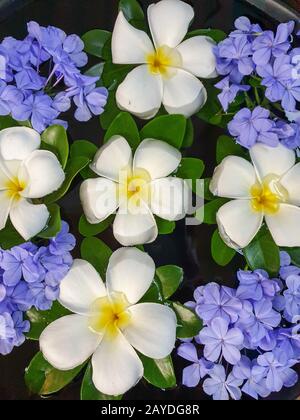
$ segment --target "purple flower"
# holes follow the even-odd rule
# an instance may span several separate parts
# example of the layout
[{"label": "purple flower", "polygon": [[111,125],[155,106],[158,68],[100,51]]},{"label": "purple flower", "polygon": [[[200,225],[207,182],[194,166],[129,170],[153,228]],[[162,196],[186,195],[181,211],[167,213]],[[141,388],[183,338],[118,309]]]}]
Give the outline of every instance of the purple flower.
[{"label": "purple flower", "polygon": [[14,342],[16,337],[16,333],[14,327],[14,322],[10,314],[5,312],[5,313],[0,314],[0,353],[1,355],[5,355],[10,354],[14,346]]},{"label": "purple flower", "polygon": [[284,88],[285,88],[281,104],[284,110],[289,112],[293,112],[296,111],[296,103],[300,101],[300,78],[294,80],[292,79],[283,82]]},{"label": "purple flower", "polygon": [[237,275],[240,284],[237,290],[237,297],[243,300],[247,300],[251,299],[255,301],[259,301],[265,298],[274,298],[279,291],[280,293],[280,288],[277,282],[269,279],[268,273],[263,270],[257,270],[253,272],[245,271],[240,270]]},{"label": "purple flower", "polygon": [[248,17],[243,16],[236,19],[234,26],[235,25],[236,30],[231,33],[229,37],[238,37],[242,35],[247,35],[249,40],[253,40],[257,35],[263,32],[259,24],[252,24]]},{"label": "purple flower", "polygon": [[212,320],[210,327],[203,328],[199,335],[200,342],[205,345],[204,350],[204,355],[208,361],[216,362],[221,354],[227,362],[234,365],[239,361],[241,357],[240,352],[244,339],[242,332],[236,328],[229,328],[229,323],[225,320],[221,318],[216,318]]},{"label": "purple flower", "polygon": [[214,400],[218,400],[225,401],[230,399],[230,397],[235,400],[240,400],[242,395],[240,388],[243,382],[243,380],[235,378],[232,373],[227,377],[225,369],[222,365],[216,365],[214,369],[210,373],[210,378],[205,380],[203,386],[204,392],[208,395],[212,396]]},{"label": "purple flower", "polygon": [[272,56],[277,58],[282,55],[287,53],[291,46],[290,40],[289,39],[294,29],[295,24],[292,20],[291,22],[278,25],[276,36],[272,31],[266,31],[260,36],[255,39],[253,43],[253,48],[254,52],[253,57],[253,61],[258,65],[262,66],[268,64]]},{"label": "purple flower", "polygon": [[218,317],[222,318],[229,323],[233,323],[238,320],[239,314],[242,308],[242,304],[238,299],[234,298],[227,294],[225,290],[217,284],[211,283],[205,287],[203,293],[203,303],[196,306],[196,310],[197,314],[201,318],[207,323]]},{"label": "purple flower", "polygon": [[25,320],[24,322],[23,317],[23,313],[19,311],[20,312],[15,312],[12,316],[12,318],[14,322],[14,327],[16,335],[14,343],[14,345],[18,347],[22,345],[25,341],[25,337],[24,333],[28,333],[30,329],[30,325],[29,321]]},{"label": "purple flower", "polygon": [[286,305],[285,307],[286,311],[290,317],[300,316],[300,276],[296,275],[290,275],[292,276],[288,277],[286,281],[287,289],[283,294],[284,294]]},{"label": "purple flower", "polygon": [[290,149],[296,149],[300,147],[300,125],[295,123],[293,123],[289,125],[290,129],[290,135],[285,137],[281,139],[281,143],[286,147]]},{"label": "purple flower", "polygon": [[269,119],[270,115],[270,111],[261,107],[257,107],[251,112],[249,108],[244,108],[236,114],[233,120],[229,123],[228,128],[231,135],[237,138],[238,143],[247,148],[251,148],[255,143],[260,142],[276,148],[279,142],[278,135],[273,132],[274,122]]},{"label": "purple flower", "polygon": [[209,362],[202,358],[199,359],[195,345],[191,343],[185,343],[180,345],[178,349],[178,355],[184,359],[189,361],[193,363],[193,364],[187,367],[183,371],[183,385],[190,387],[195,387],[199,384],[200,380],[204,378],[211,370],[214,366],[213,363]]},{"label": "purple flower", "polygon": [[230,104],[233,103],[236,98],[237,94],[240,92],[244,92],[249,91],[250,87],[250,86],[247,85],[233,84],[230,83],[230,79],[231,78],[227,77],[225,78],[215,85],[215,87],[223,91],[218,95],[218,97],[220,102],[225,112],[227,112],[228,109]]},{"label": "purple flower", "polygon": [[83,52],[84,48],[84,44],[80,37],[76,35],[69,35],[64,41],[63,46],[63,50],[66,52],[77,67],[82,67],[86,65],[88,61],[88,59],[87,54]]}]

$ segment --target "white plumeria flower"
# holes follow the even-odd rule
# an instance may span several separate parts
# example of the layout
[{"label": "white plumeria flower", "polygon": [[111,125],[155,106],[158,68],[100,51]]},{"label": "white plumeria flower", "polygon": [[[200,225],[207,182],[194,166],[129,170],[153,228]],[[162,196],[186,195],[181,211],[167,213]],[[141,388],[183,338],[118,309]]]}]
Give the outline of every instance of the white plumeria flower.
[{"label": "white plumeria flower", "polygon": [[153,280],[155,273],[155,263],[149,255],[135,248],[122,248],[115,252],[111,258],[108,266],[105,286],[96,270],[88,262],[81,260],[75,260],[73,266],[61,284],[59,301],[66,308],[75,313],[57,320],[51,324],[45,329],[40,338],[40,347],[45,358],[51,365],[60,370],[70,370],[82,364],[92,356],[93,376],[93,383],[99,391],[108,395],[118,395],[123,394],[138,383],[143,376],[143,365],[134,349],[150,358],[159,359],[167,357],[172,351],[175,345],[177,320],[173,310],[161,304],[149,303],[143,303],[137,304],[148,290]]},{"label": "white plumeria flower", "polygon": [[277,245],[284,247],[300,247],[300,194],[300,163],[296,164],[295,152],[281,145],[273,148],[259,143],[249,150],[253,165],[242,157],[230,156],[224,159],[220,166],[216,168],[210,187],[212,193],[217,196],[226,198],[235,199],[222,206],[217,214],[217,220],[219,227],[220,233],[226,243],[233,248],[245,248],[254,238],[265,221]]},{"label": "white plumeria flower", "polygon": [[54,154],[48,151],[40,150],[41,140],[39,133],[32,129],[24,127],[15,127],[2,130],[0,133],[0,230],[4,228],[9,217],[14,227],[25,240],[28,240],[41,232],[46,225],[50,215],[46,205],[42,204],[33,204],[32,200],[42,198],[53,192],[59,188],[65,179],[65,174],[58,160]]},{"label": "white plumeria flower", "polygon": [[80,195],[85,215],[91,224],[98,224],[117,211],[113,226],[114,237],[124,246],[130,246],[154,242],[158,235],[157,224],[153,214],[169,221],[176,221],[184,218],[187,212],[189,191],[186,182],[182,179],[168,176],[179,167],[181,160],[181,153],[176,149],[165,142],[157,140],[149,139],[143,140],[137,149],[133,160],[131,148],[126,139],[120,136],[115,136],[100,149],[91,166],[92,170],[101,177],[84,181],[81,187]]},{"label": "white plumeria flower", "polygon": [[162,0],[156,4],[152,4],[148,9],[148,19],[154,45],[147,34],[129,24],[121,11],[118,16],[113,33],[112,42],[112,50],[113,64],[135,64],[140,65],[129,73],[122,84],[117,88],[116,100],[119,107],[143,119],[149,119],[155,116],[163,103],[167,112],[171,114],[182,114],[188,118],[195,113],[206,103],[207,97],[206,89],[197,77],[206,78],[216,77],[216,60],[213,52],[214,42],[211,38],[204,36],[196,36],[183,41],[188,31],[189,25],[194,17],[194,12],[191,6],[179,0]]}]

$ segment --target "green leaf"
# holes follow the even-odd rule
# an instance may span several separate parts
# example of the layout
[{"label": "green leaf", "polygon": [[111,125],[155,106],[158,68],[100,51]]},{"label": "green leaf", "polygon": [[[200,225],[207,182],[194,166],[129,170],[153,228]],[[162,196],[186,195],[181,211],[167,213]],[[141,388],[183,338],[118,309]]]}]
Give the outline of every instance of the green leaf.
[{"label": "green leaf", "polygon": [[118,135],[123,136],[128,142],[133,149],[134,150],[137,148],[140,142],[140,137],[138,129],[136,124],[134,120],[130,114],[126,112],[121,112],[113,121],[109,127],[105,135],[104,142],[109,141],[113,136]]},{"label": "green leaf", "polygon": [[81,247],[81,257],[91,263],[101,276],[104,281],[106,277],[106,272],[109,261],[112,254],[112,251],[102,240],[92,237],[83,240]]},{"label": "green leaf", "polygon": [[57,201],[63,197],[68,191],[72,183],[75,178],[89,163],[89,159],[85,157],[76,157],[68,160],[65,172],[66,174],[65,180],[59,190],[49,195],[43,200],[45,204],[50,204]]},{"label": "green leaf", "polygon": [[103,58],[103,49],[108,40],[110,40],[111,36],[110,32],[98,29],[94,29],[86,33],[82,36],[82,39],[85,45],[85,51],[89,54],[96,57],[101,58]]},{"label": "green leaf", "polygon": [[173,364],[171,356],[165,358],[160,360],[151,359],[141,354],[138,354],[143,364],[144,368],[144,379],[152,385],[158,388],[163,389],[170,389],[176,387],[176,378]]},{"label": "green leaf", "polygon": [[46,396],[53,394],[59,391],[75,379],[82,369],[83,365],[69,371],[60,371],[52,367],[43,357],[42,353],[40,351],[32,360],[30,364],[25,371],[25,382],[28,388],[32,393]]},{"label": "green leaf", "polygon": [[164,303],[165,301],[164,297],[162,295],[162,288],[160,283],[158,279],[154,279],[151,286],[150,287],[146,293],[141,299],[139,303]]},{"label": "green leaf", "polygon": [[82,236],[87,237],[91,237],[96,236],[101,233],[105,231],[113,223],[114,217],[115,216],[111,216],[106,219],[100,223],[96,224],[91,224],[89,223],[84,215],[82,215],[79,222],[79,231]]},{"label": "green leaf", "polygon": [[[90,164],[93,160],[98,150],[97,146],[94,144],[88,141],[84,140],[77,140],[72,144],[70,152],[70,155],[72,159],[76,157],[86,157],[89,161]],[[96,174],[92,171],[88,165],[80,172],[80,173],[83,178],[86,179],[92,178],[96,177]]]},{"label": "green leaf", "polygon": [[236,252],[234,249],[230,248],[225,244],[220,235],[218,229],[214,232],[214,233],[212,237],[211,246],[211,253],[214,260],[217,264],[221,266],[225,266],[229,264],[233,258],[235,256]]},{"label": "green leaf", "polygon": [[137,0],[120,0],[119,3],[119,10],[122,10],[125,16],[128,21],[133,21],[131,20],[137,21],[144,20],[145,16],[143,10]]},{"label": "green leaf", "polygon": [[205,83],[205,87],[207,91],[208,98],[206,103],[202,109],[196,114],[200,119],[210,124],[219,126],[223,128],[226,126],[226,122],[224,122],[222,117],[223,111],[220,103],[218,98],[219,90],[213,86],[210,82],[206,81]]},{"label": "green leaf", "polygon": [[113,121],[117,116],[120,112],[120,110],[117,105],[116,102],[115,98],[116,90],[109,91],[109,95],[107,103],[105,107],[104,114],[103,112],[100,116],[100,123],[103,130],[107,130]]},{"label": "green leaf", "polygon": [[43,132],[41,137],[42,141],[43,148],[45,148],[55,153],[59,160],[64,170],[65,169],[67,162],[69,154],[69,145],[66,130],[61,125],[55,125],[50,127]]},{"label": "green leaf", "polygon": [[175,312],[177,317],[177,321],[178,325],[177,330],[177,338],[185,339],[195,337],[199,333],[203,326],[201,321],[197,315],[192,311],[179,303],[173,302],[172,301],[171,305]]},{"label": "green leaf", "polygon": [[41,238],[46,239],[54,238],[60,231],[61,229],[61,217],[60,208],[57,204],[53,203],[48,205],[48,210],[50,214],[50,218],[48,223],[45,229],[41,232],[37,235]]},{"label": "green leaf", "polygon": [[71,313],[56,301],[53,304],[51,309],[47,311],[39,311],[34,308],[30,309],[26,314],[27,318],[30,322],[31,326],[30,331],[26,335],[27,338],[33,340],[39,340],[41,334],[47,326],[57,319],[58,319]]},{"label": "green leaf", "polygon": [[96,389],[93,383],[92,378],[92,366],[90,362],[87,368],[81,386],[81,400],[97,401],[106,400],[121,400],[123,395],[119,396],[110,396],[103,394]]},{"label": "green leaf", "polygon": [[227,36],[225,32],[221,30],[215,29],[199,29],[188,33],[186,39],[197,36],[206,36],[211,38],[216,42],[218,43],[224,40]]},{"label": "green leaf", "polygon": [[292,264],[298,267],[300,267],[300,248],[298,247],[294,247],[296,248],[281,248],[281,250],[287,252],[291,258],[291,260]]},{"label": "green leaf", "polygon": [[217,198],[204,205],[204,206],[197,210],[196,214],[196,218],[201,221],[207,224],[215,224],[217,223],[216,219],[216,215],[218,211],[222,206],[228,202],[228,200],[223,198]]},{"label": "green leaf", "polygon": [[20,123],[19,123],[13,119],[10,115],[6,116],[0,116],[0,130],[2,130],[7,128],[16,127],[20,125]]},{"label": "green leaf", "polygon": [[179,149],[182,147],[183,141],[185,136],[187,120],[181,115],[169,115],[165,116],[161,116],[154,119],[142,128],[140,135],[141,135],[141,140],[148,138],[164,141],[173,146]]},{"label": "green leaf", "polygon": [[266,227],[263,227],[253,240],[243,251],[249,267],[253,270],[259,269],[263,269],[268,272],[272,276],[277,276],[280,268],[280,251],[278,247],[274,241],[269,231]]},{"label": "green leaf", "polygon": [[[104,69],[104,64],[106,63],[99,63],[89,68],[85,73],[85,75],[93,77],[98,77],[101,79]],[[101,80],[99,84],[99,80],[97,83],[97,84],[100,87],[102,84]]]},{"label": "green leaf", "polygon": [[173,265],[164,266],[160,267],[156,270],[156,274],[160,282],[163,296],[166,299],[170,298],[177,290],[183,281],[184,276],[183,269],[177,266]]},{"label": "green leaf", "polygon": [[173,233],[176,227],[176,223],[173,221],[168,221],[157,216],[155,217],[158,228],[158,233],[161,235],[165,235]]},{"label": "green leaf", "polygon": [[113,64],[112,62],[108,61],[107,61],[104,66],[103,74],[102,75],[102,79],[105,86],[111,91],[116,89],[118,85],[122,82],[130,71],[134,69],[134,65],[126,65],[128,64],[123,65]]},{"label": "green leaf", "polygon": [[180,165],[176,175],[181,178],[184,179],[188,180],[192,180],[194,181],[200,179],[203,174],[205,167],[204,163],[202,160],[195,158],[183,158]]},{"label": "green leaf", "polygon": [[234,141],[235,140],[230,137],[225,135],[223,135],[218,138],[217,143],[217,155],[216,159],[218,164],[222,162],[225,157],[232,155],[239,156],[245,158],[246,154],[243,148]]},{"label": "green leaf", "polygon": [[5,228],[1,230],[0,231],[0,247],[4,250],[10,249],[15,246],[17,246],[25,242],[24,241],[24,240],[12,225],[10,221],[8,221]]},{"label": "green leaf", "polygon": [[182,145],[183,148],[188,148],[192,146],[194,142],[194,127],[191,118],[187,119],[186,130]]}]

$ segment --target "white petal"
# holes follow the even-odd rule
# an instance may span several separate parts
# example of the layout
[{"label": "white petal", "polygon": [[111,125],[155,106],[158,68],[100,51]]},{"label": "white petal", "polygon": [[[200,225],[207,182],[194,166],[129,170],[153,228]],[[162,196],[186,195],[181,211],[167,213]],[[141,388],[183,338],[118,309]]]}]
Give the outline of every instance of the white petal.
[{"label": "white petal", "polygon": [[165,45],[172,48],[176,47],[184,38],[188,31],[189,26],[194,17],[194,11],[191,6],[182,1],[176,0],[162,0],[155,4],[150,5],[148,9],[148,19],[150,28],[154,42],[157,47]]},{"label": "white petal", "polygon": [[106,296],[106,288],[99,274],[91,264],[84,260],[76,259],[67,275],[62,281],[60,287],[60,295],[59,300],[61,304],[72,312],[83,315],[88,313],[92,305],[98,298]]},{"label": "white petal", "polygon": [[33,199],[44,197],[59,189],[65,178],[65,174],[56,156],[51,152],[43,150],[37,150],[30,154],[30,155],[22,164],[19,171],[19,179],[25,182],[26,186],[25,190],[22,192],[22,196]]},{"label": "white petal", "polygon": [[274,148],[263,144],[257,144],[250,149],[250,155],[254,165],[261,179],[270,174],[281,176],[290,170],[294,166],[296,159],[294,150],[290,150],[284,146],[280,145]]},{"label": "white petal", "polygon": [[258,232],[262,224],[263,218],[263,214],[252,211],[250,200],[234,200],[221,207],[217,214],[217,220],[221,236],[228,245],[233,248],[245,248],[254,238]]},{"label": "white petal", "polygon": [[207,100],[207,93],[205,88],[201,81],[199,80],[193,75],[185,70],[177,69],[176,74],[171,78],[164,80],[163,104],[166,110],[170,114],[181,114],[188,118],[190,117],[200,110],[205,104]]},{"label": "white petal", "polygon": [[10,179],[10,178],[7,171],[0,160],[0,191],[7,190],[7,184],[9,183]]},{"label": "white petal", "polygon": [[148,35],[144,32],[133,27],[126,19],[122,11],[120,11],[117,19],[115,25],[112,37],[112,51],[113,63],[118,64],[139,64],[146,63],[146,55],[154,52],[154,47]]},{"label": "white petal", "polygon": [[286,204],[281,204],[279,211],[275,214],[271,216],[266,216],[266,222],[272,235],[274,240],[278,246],[283,247],[300,247],[300,208],[298,207]]},{"label": "white petal", "polygon": [[120,332],[117,337],[112,340],[107,339],[104,337],[99,347],[93,356],[92,360],[93,372],[93,382],[96,388],[101,392],[107,395],[121,395],[125,393],[137,384],[143,376],[144,369],[142,364],[135,351]]},{"label": "white petal", "polygon": [[119,86],[116,93],[116,100],[119,107],[123,110],[125,110],[137,116],[142,119],[149,119],[154,117],[161,107],[163,91],[163,83],[160,75],[153,75],[150,73],[147,65],[143,65],[136,68],[129,73],[123,82]]},{"label": "white petal", "polygon": [[215,196],[229,198],[250,198],[251,194],[250,192],[251,188],[257,181],[255,169],[251,163],[241,157],[233,156],[229,156],[223,160],[221,164],[216,168],[210,185],[210,190]]},{"label": "white petal", "polygon": [[286,173],[280,181],[281,185],[288,191],[288,199],[289,203],[295,205],[300,206],[300,163],[298,163],[291,169]]},{"label": "white petal", "polygon": [[153,215],[149,209],[146,205],[142,205],[142,209],[135,213],[120,209],[116,216],[113,226],[114,235],[117,240],[121,245],[126,246],[132,246],[144,244],[148,243],[152,243],[157,238],[158,234],[158,230],[156,222]]},{"label": "white petal", "polygon": [[188,212],[189,196],[189,188],[186,182],[183,179],[172,177],[155,180],[151,184],[151,211],[156,215],[168,221],[176,221],[184,218]]},{"label": "white petal", "polygon": [[80,189],[80,197],[84,212],[87,219],[91,224],[95,224],[99,223],[115,212],[118,207],[117,184],[109,179],[101,178],[96,178],[94,179],[90,179],[83,182]]},{"label": "white petal", "polygon": [[204,36],[196,36],[185,41],[176,48],[180,52],[182,59],[183,63],[182,67],[193,74],[198,77],[205,78],[209,78],[215,73],[216,69],[216,58],[213,49],[216,44],[211,38]]},{"label": "white petal", "polygon": [[149,288],[155,276],[155,265],[153,259],[146,253],[141,251],[136,248],[122,248],[113,253],[110,259],[107,271],[107,287],[109,293],[115,291],[124,293],[131,304],[135,304],[142,298]]},{"label": "white petal", "polygon": [[34,205],[29,202],[25,199],[21,199],[13,202],[12,207],[10,213],[10,218],[12,223],[15,228],[24,239],[28,240],[32,238],[42,231],[45,228],[50,215],[48,209],[44,204],[40,205]]},{"label": "white petal", "polygon": [[[2,230],[6,225],[8,217],[11,207],[12,203],[12,199],[7,195],[7,191],[0,191],[0,230]],[[0,234],[1,236],[1,231]]]},{"label": "white petal", "polygon": [[174,311],[170,308],[160,304],[150,303],[143,303],[130,307],[131,320],[129,326],[124,330],[123,334],[133,347],[146,356],[155,359],[162,359],[168,356],[173,350],[175,346],[177,321]]},{"label": "white petal", "polygon": [[132,151],[127,141],[124,137],[118,136],[113,136],[110,140],[101,147],[95,156],[94,160],[90,168],[97,174],[102,177],[110,179],[114,181],[119,182],[120,176],[120,171],[121,171],[128,167],[131,167],[132,163]]},{"label": "white petal", "polygon": [[165,177],[169,175],[174,172],[178,167],[181,161],[182,157],[181,153],[177,149],[165,142],[159,140],[147,139],[141,143],[136,151],[133,164],[134,168],[145,169],[150,175],[152,179],[156,179]]},{"label": "white petal", "polygon": [[27,158],[33,151],[39,148],[41,143],[41,139],[39,133],[32,129],[25,127],[12,127],[0,131],[0,153],[4,160],[23,160]]},{"label": "white petal", "polygon": [[84,363],[96,350],[101,340],[101,336],[90,331],[88,327],[88,317],[77,315],[70,315],[59,319],[50,324],[43,332],[40,338],[40,348],[45,359],[55,368],[63,371],[70,370]]}]

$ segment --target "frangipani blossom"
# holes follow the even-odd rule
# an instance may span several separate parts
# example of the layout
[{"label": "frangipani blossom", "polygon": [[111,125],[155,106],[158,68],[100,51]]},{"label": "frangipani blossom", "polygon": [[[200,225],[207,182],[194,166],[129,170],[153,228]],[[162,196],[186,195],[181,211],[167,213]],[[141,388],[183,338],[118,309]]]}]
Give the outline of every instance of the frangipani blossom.
[{"label": "frangipani blossom", "polygon": [[152,359],[161,359],[167,357],[172,351],[175,345],[177,320],[174,311],[165,305],[150,303],[138,303],[150,287],[155,274],[155,266],[151,257],[135,248],[122,248],[115,252],[111,258],[108,266],[105,286],[96,270],[88,262],[76,259],[70,271],[61,284],[60,303],[75,314],[56,320],[45,329],[40,338],[40,347],[46,360],[57,369],[64,370],[70,370],[82,364],[92,356],[93,376],[93,383],[99,391],[109,395],[121,395],[137,384],[143,375],[143,365],[134,349]]},{"label": "frangipani blossom", "polygon": [[34,204],[33,200],[42,198],[55,191],[60,187],[65,178],[64,172],[56,156],[51,152],[44,150],[38,150],[41,144],[41,139],[39,133],[32,129],[24,127],[15,127],[2,130],[0,133],[0,230],[4,228],[9,217],[14,227],[23,238],[27,240],[40,233],[46,225],[50,215],[46,205],[42,204]]},{"label": "frangipani blossom", "polygon": [[155,116],[163,103],[168,114],[182,114],[189,117],[198,111],[205,103],[207,99],[207,92],[201,81],[196,77],[207,78],[216,77],[216,62],[213,50],[215,43],[211,38],[204,36],[197,36],[184,40],[190,24],[194,17],[194,12],[191,6],[179,0],[163,0],[155,4],[150,5],[148,9],[148,20],[153,42],[146,33],[130,25],[124,16],[123,12],[119,13],[113,33],[112,42],[112,55],[114,64],[127,64],[140,65],[131,71],[117,89],[116,100],[119,107],[143,119],[149,119]]},{"label": "frangipani blossom", "polygon": [[275,148],[261,144],[257,144],[249,150],[253,165],[242,157],[230,156],[224,159],[220,166],[216,168],[210,187],[212,193],[217,196],[234,199],[221,207],[217,214],[217,220],[221,236],[228,245],[233,248],[245,248],[256,235],[265,221],[277,245],[284,247],[300,247],[300,163],[296,164],[296,157],[294,152],[281,145]]},{"label": "frangipani blossom", "polygon": [[150,243],[156,239],[158,234],[157,224],[153,214],[170,221],[178,221],[186,216],[188,201],[188,187],[185,180],[170,176],[178,167],[181,161],[181,153],[176,149],[165,142],[152,139],[147,139],[141,142],[133,159],[131,148],[126,139],[120,136],[114,136],[97,153],[91,167],[94,172],[101,177],[87,180],[81,185],[80,196],[84,211],[88,221],[92,224],[100,223],[118,210],[113,226],[114,236],[123,246],[129,246]]}]

